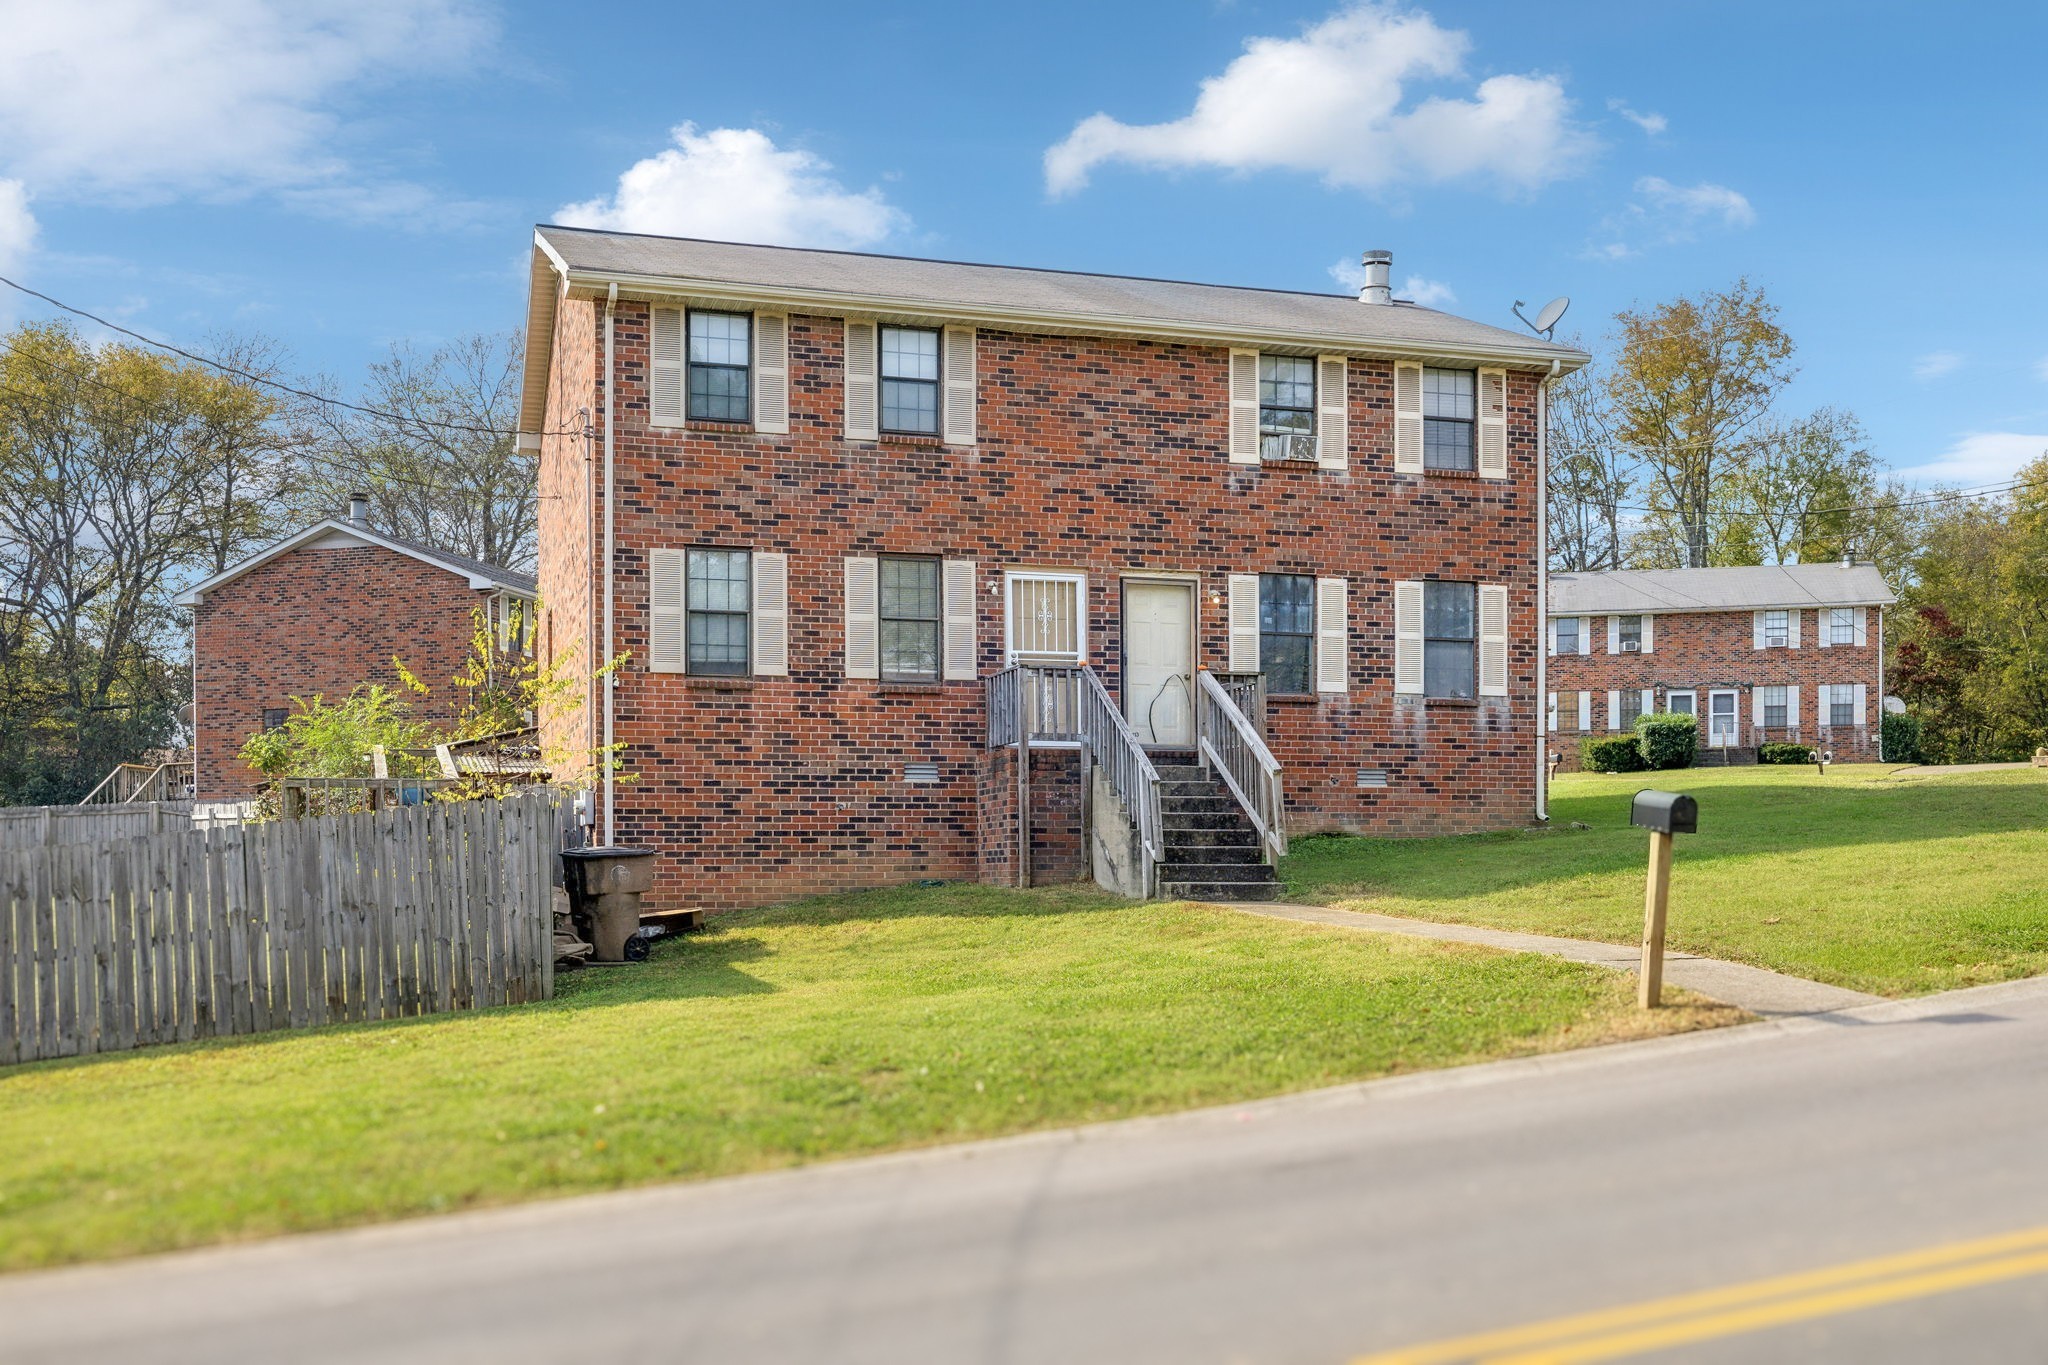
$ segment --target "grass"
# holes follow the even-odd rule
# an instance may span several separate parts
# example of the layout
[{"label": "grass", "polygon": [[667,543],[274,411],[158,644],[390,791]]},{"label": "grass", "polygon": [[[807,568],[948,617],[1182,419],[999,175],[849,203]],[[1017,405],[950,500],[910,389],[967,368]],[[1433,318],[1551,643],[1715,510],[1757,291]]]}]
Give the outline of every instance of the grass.
[{"label": "grass", "polygon": [[1080,889],[1030,893],[952,886],[845,897],[719,919],[709,932],[659,947],[650,965],[569,975],[552,1003],[518,1009],[234,1040],[16,1068],[0,1076],[0,1269],[39,1266],[684,1177],[709,1177],[855,1154],[1221,1103],[1340,1082],[1731,1022],[1737,1012],[1700,1001],[1648,1016],[1632,1011],[1630,977],[1561,961],[1288,924],[1183,904],[1133,905]]},{"label": "grass", "polygon": [[1611,776],[1566,775],[1554,783],[1549,827],[1501,834],[1418,840],[1323,837],[1296,840],[1282,870],[1294,899],[1405,916],[1624,943],[1641,938],[1646,834],[1627,825],[1631,793],[1648,785],[1685,791],[1699,799],[1701,833],[1677,839],[1668,942],[1669,946],[1893,997],[2048,973],[2048,780],[2034,771],[1919,776],[1880,765],[1840,765],[1819,776],[1811,767],[1757,767]]}]

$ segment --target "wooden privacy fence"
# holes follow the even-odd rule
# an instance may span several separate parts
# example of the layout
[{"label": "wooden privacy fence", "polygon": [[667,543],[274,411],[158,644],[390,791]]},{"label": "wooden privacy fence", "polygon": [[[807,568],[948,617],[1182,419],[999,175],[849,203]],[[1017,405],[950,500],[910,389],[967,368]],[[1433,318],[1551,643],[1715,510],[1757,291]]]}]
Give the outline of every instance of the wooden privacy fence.
[{"label": "wooden privacy fence", "polygon": [[149,802],[80,806],[48,806],[0,808],[0,851],[45,845],[85,843],[185,830],[193,825],[191,802]]},{"label": "wooden privacy fence", "polygon": [[461,802],[0,851],[0,1064],[267,1030],[402,1017],[548,998],[553,989],[552,882],[562,838],[564,797],[542,787],[499,800]]}]

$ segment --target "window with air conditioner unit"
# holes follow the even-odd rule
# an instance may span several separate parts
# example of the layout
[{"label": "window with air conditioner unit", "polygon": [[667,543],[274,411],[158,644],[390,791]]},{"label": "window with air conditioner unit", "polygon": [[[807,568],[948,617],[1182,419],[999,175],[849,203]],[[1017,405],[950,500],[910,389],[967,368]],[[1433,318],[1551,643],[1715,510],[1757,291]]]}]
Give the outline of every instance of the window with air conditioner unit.
[{"label": "window with air conditioner unit", "polygon": [[1643,617],[1639,615],[1623,615],[1618,618],[1618,630],[1619,650],[1624,653],[1640,653],[1642,646]]}]

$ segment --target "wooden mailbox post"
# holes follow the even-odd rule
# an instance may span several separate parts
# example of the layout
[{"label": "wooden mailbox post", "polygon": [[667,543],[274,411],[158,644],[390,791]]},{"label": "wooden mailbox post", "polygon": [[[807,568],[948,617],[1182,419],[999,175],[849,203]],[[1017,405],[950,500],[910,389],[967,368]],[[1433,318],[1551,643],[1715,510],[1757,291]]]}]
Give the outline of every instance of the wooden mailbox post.
[{"label": "wooden mailbox post", "polygon": [[1660,1005],[1664,946],[1672,855],[1672,836],[1697,832],[1697,804],[1691,796],[1652,790],[1639,791],[1632,801],[1631,824],[1649,830],[1650,840],[1645,905],[1645,922],[1639,983],[1639,1006],[1652,1009]]}]

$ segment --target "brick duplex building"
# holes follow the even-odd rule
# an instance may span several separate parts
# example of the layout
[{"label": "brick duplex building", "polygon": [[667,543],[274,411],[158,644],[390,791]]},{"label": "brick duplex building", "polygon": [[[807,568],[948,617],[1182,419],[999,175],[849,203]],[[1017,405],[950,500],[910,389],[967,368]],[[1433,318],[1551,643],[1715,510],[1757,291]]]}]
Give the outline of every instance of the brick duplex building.
[{"label": "brick duplex building", "polygon": [[1699,717],[1702,750],[1713,760],[1753,761],[1758,744],[1782,740],[1822,745],[1844,761],[1877,760],[1878,717],[1884,694],[1883,610],[1896,600],[1879,571],[1867,563],[1554,574],[1549,579],[1548,730],[1554,747],[1574,766],[1579,735],[1627,732],[1642,712],[1688,712]]},{"label": "brick duplex building", "polygon": [[[616,741],[630,781],[597,781],[597,838],[664,851],[654,903],[718,909],[919,878],[1033,880],[1096,875],[1141,889],[1171,889],[1194,877],[1171,850],[1174,802],[1260,821],[1257,847],[1309,829],[1424,834],[1526,823],[1543,801],[1539,560],[1544,382],[1586,361],[1572,349],[1390,299],[1385,256],[1373,253],[1362,298],[1227,287],[542,227],[535,234],[521,442],[541,458],[540,651],[556,660],[629,659],[580,709],[546,718],[551,748]],[[1225,749],[1240,789],[1186,795],[1203,735]],[[1015,747],[1033,698],[1037,743],[1021,797]]]},{"label": "brick duplex building", "polygon": [[185,591],[176,601],[193,610],[193,728],[196,797],[201,801],[230,801],[256,795],[262,779],[238,759],[242,745],[258,730],[283,723],[295,697],[340,699],[361,683],[398,684],[391,660],[396,657],[433,690],[416,712],[429,721],[453,721],[458,698],[448,682],[463,669],[475,631],[474,610],[482,608],[494,624],[532,618],[534,578],[376,531],[367,526],[367,503],[356,502],[348,519],[324,519]]}]

